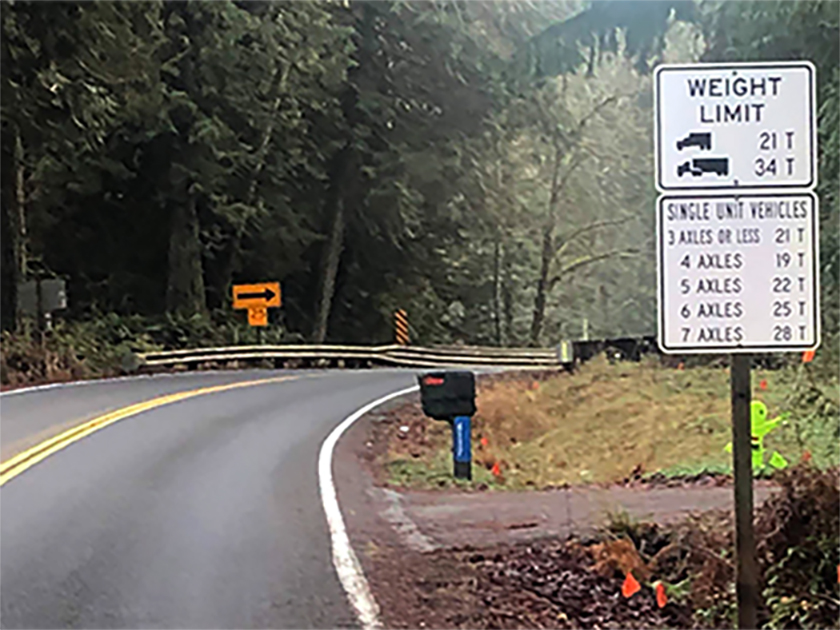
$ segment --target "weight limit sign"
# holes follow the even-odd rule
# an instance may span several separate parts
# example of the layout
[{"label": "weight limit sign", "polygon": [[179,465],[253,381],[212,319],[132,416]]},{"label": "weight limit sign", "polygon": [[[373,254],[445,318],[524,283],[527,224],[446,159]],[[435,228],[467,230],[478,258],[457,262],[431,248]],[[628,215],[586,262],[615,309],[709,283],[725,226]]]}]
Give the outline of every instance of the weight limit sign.
[{"label": "weight limit sign", "polygon": [[696,353],[798,351],[814,349],[819,345],[818,200],[814,193],[796,193],[725,195],[660,196],[657,211],[657,253],[658,259],[659,339],[662,350],[667,353]]}]

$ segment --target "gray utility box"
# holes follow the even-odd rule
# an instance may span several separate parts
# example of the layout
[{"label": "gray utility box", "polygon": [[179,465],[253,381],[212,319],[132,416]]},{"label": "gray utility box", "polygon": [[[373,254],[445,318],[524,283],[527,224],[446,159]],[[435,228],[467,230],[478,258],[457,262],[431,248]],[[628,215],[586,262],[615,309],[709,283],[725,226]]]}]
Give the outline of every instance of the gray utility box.
[{"label": "gray utility box", "polygon": [[66,309],[67,303],[66,282],[61,279],[46,279],[38,281],[32,280],[18,284],[18,302],[21,312],[27,315],[36,316],[38,312],[38,283],[40,282],[40,309],[42,314],[50,313],[57,310]]}]

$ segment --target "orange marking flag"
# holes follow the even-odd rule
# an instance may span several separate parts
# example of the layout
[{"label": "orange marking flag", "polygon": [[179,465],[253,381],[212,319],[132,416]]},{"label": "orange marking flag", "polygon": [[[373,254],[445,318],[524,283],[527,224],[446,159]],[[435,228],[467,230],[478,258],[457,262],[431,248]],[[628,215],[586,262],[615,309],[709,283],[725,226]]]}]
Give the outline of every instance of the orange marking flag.
[{"label": "orange marking flag", "polygon": [[667,603],[667,596],[664,584],[660,582],[656,582],[655,588],[657,604],[659,608],[663,608]]},{"label": "orange marking flag", "polygon": [[627,574],[621,590],[622,595],[626,598],[630,597],[641,590],[641,587],[638,581],[633,576],[632,572],[628,572]]},{"label": "orange marking flag", "polygon": [[814,359],[815,355],[815,350],[811,350],[803,352],[802,358],[802,362],[805,363],[811,362]]}]

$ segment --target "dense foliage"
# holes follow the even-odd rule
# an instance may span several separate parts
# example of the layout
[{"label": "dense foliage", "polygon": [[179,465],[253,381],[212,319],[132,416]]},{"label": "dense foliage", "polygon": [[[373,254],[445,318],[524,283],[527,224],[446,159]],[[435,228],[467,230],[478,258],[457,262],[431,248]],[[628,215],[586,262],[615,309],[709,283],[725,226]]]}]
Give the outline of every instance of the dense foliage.
[{"label": "dense foliage", "polygon": [[370,344],[390,340],[392,309],[407,309],[415,341],[427,343],[546,344],[564,336],[649,334],[655,329],[650,71],[657,60],[809,58],[819,66],[823,267],[827,333],[837,331],[838,245],[838,15],[831,1],[737,3],[573,1],[556,3],[427,1],[419,2],[19,2],[2,2],[2,323],[5,330],[20,328],[15,314],[16,282],[35,276],[59,276],[68,280],[70,309],[61,316],[72,322],[114,313],[159,322],[172,317],[229,320],[232,282],[281,280],[285,307],[271,316],[275,335]]}]

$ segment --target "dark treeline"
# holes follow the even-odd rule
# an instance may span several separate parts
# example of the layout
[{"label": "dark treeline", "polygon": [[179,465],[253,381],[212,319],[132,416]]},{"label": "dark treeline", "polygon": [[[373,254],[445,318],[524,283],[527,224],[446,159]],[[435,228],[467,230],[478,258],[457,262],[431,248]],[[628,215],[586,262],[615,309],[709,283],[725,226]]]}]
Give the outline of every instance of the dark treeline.
[{"label": "dark treeline", "polygon": [[[811,59],[818,67],[819,84],[825,310],[837,310],[838,16],[833,2],[692,3],[688,2],[220,2],[2,2],[2,325],[15,329],[15,285],[24,278],[55,276],[67,279],[70,299],[67,320],[91,319],[106,314],[212,318],[230,314],[230,286],[237,282],[281,280],[285,302],[275,327],[308,340],[371,343],[391,340],[393,309],[407,309],[416,341],[428,343],[537,344],[579,334],[583,319],[592,334],[651,334],[655,320],[650,71],[659,59]],[[836,331],[836,315],[825,326]]]}]

